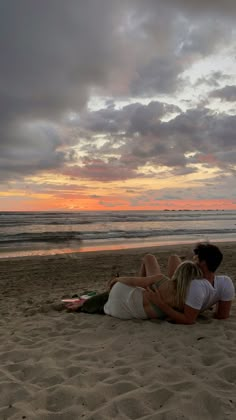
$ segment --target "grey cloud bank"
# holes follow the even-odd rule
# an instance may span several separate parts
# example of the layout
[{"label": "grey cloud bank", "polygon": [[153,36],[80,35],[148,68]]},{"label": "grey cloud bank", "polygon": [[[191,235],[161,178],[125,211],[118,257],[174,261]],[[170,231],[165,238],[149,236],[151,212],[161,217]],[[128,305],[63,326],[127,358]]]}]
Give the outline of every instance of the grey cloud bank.
[{"label": "grey cloud bank", "polygon": [[[232,1],[205,1],[163,0],[155,1],[75,0],[15,0],[5,1],[0,4],[0,179],[5,182],[44,172],[59,173],[72,177],[102,181],[126,180],[141,177],[140,168],[147,166],[164,167],[170,176],[196,172],[196,164],[217,168],[234,177],[236,141],[236,117],[220,109],[216,112],[210,108],[210,99],[220,98],[222,102],[236,102],[236,87],[223,70],[210,69],[205,79],[200,77],[194,87],[184,73],[199,61],[232,47],[234,54],[230,57],[235,64],[235,40],[234,21],[236,14],[236,3]],[[189,97],[185,96],[190,102],[189,109],[181,109],[181,100],[177,101],[189,88],[197,90],[204,82],[209,85],[209,109],[201,104],[203,92],[199,90],[199,102],[194,108]],[[94,111],[87,108],[87,103],[94,95],[108,98],[107,106]],[[78,120],[65,123],[65,117],[72,112],[79,116]],[[115,103],[122,99],[131,104],[117,107]],[[97,143],[97,135],[103,135],[103,143]],[[145,171],[144,177],[153,176],[150,171]],[[149,100],[148,104],[141,103],[143,99]]]},{"label": "grey cloud bank", "polygon": [[[182,113],[179,108],[156,102],[152,102],[148,105],[135,104],[127,106],[119,110],[103,110],[88,113],[84,117],[86,129],[111,136],[113,140],[106,143],[95,151],[96,157],[109,156],[115,153],[120,156],[116,164],[120,164],[121,170],[125,159],[125,165],[132,165],[132,170],[148,163],[159,166],[166,166],[175,170],[180,166],[186,174],[186,165],[201,163],[209,166],[221,168],[228,162],[228,171],[234,163],[231,157],[235,146],[236,118],[230,115],[216,113],[207,108],[191,109]],[[178,115],[167,122],[161,120],[165,112],[178,112]],[[90,164],[90,177],[94,179],[93,168]],[[196,170],[193,166],[188,172],[195,172]],[[224,150],[224,159],[222,154],[218,152]],[[124,173],[122,173],[120,178],[124,180]],[[192,153],[192,157],[185,156]],[[83,118],[80,125],[83,126]],[[86,158],[84,164],[86,165]]]},{"label": "grey cloud bank", "polygon": [[236,102],[236,86],[226,86],[224,87],[216,90],[211,93],[211,96],[214,97],[231,102]]}]

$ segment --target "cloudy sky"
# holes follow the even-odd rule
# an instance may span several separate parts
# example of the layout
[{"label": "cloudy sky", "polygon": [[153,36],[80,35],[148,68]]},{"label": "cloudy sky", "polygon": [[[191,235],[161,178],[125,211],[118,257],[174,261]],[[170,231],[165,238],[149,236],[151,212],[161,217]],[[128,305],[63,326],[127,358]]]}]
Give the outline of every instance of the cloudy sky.
[{"label": "cloudy sky", "polygon": [[2,0],[0,6],[0,51],[1,55],[0,78],[0,210],[41,210],[182,209],[236,209],[236,32],[235,28],[236,0],[121,0]]}]

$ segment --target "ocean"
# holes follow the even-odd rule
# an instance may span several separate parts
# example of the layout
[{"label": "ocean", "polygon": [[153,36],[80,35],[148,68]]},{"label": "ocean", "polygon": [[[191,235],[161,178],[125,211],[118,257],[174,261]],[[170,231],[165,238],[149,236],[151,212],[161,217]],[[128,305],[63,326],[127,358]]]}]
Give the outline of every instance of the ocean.
[{"label": "ocean", "polygon": [[44,255],[62,253],[120,249],[182,243],[190,243],[209,240],[213,242],[224,241],[236,241],[236,210],[214,211],[165,211],[143,211],[69,212],[0,212],[0,258],[33,255]]}]

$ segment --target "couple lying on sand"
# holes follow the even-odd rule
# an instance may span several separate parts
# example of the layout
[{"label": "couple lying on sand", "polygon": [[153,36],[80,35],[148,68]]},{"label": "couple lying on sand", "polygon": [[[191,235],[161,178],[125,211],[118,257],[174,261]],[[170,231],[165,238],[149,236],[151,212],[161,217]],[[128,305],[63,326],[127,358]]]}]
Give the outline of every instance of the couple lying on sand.
[{"label": "couple lying on sand", "polygon": [[178,256],[174,255],[168,258],[168,278],[162,274],[155,256],[148,254],[144,256],[140,270],[139,277],[115,277],[108,283],[109,291],[93,297],[89,299],[82,304],[74,303],[67,305],[68,310],[90,313],[102,313],[122,319],[163,319],[168,318],[180,324],[193,324],[200,313],[216,304],[215,318],[220,319],[229,318],[232,300],[236,294],[232,280],[227,276],[214,274],[222,261],[223,255],[217,246],[207,243],[200,243],[195,247],[193,261],[182,262]]}]

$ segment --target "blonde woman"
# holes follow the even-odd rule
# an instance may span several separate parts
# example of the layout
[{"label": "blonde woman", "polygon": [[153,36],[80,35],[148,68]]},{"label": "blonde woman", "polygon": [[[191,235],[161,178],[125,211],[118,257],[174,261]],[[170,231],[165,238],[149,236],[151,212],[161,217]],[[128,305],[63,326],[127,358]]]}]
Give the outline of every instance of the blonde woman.
[{"label": "blonde woman", "polygon": [[108,315],[122,319],[152,319],[154,318],[163,319],[167,316],[158,306],[150,301],[149,294],[158,289],[163,300],[170,306],[177,309],[179,312],[183,310],[185,298],[190,284],[193,279],[202,278],[202,273],[198,266],[191,261],[186,261],[182,263],[178,256],[170,256],[168,263],[168,275],[167,277],[161,273],[160,267],[154,255],[148,254],[143,258],[139,277],[117,277],[111,280],[108,285],[109,291],[91,298],[81,306],[74,304],[67,305],[67,309],[90,313],[104,313]]}]

